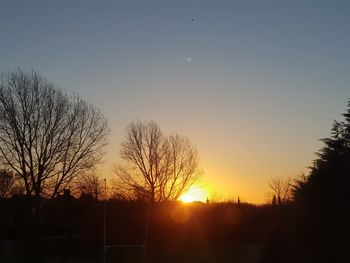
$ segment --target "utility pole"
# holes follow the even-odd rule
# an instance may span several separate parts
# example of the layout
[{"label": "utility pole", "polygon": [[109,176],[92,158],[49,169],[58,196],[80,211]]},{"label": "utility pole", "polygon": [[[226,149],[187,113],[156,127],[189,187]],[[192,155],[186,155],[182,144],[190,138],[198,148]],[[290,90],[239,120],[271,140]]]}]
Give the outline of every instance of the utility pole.
[{"label": "utility pole", "polygon": [[148,200],[147,209],[146,224],[144,240],[143,249],[143,259],[144,263],[146,259],[146,252],[148,237],[149,228],[150,218],[150,214],[151,204],[150,200]]}]

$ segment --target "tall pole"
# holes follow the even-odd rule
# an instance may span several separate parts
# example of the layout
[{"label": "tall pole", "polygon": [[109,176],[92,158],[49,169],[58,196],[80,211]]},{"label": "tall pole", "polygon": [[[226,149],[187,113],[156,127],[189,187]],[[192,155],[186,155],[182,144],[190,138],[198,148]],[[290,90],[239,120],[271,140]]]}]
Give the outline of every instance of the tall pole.
[{"label": "tall pole", "polygon": [[103,245],[103,262],[105,263],[106,261],[106,204],[107,200],[106,189],[106,179],[104,179],[104,224],[103,222],[104,227],[103,240],[104,240]]},{"label": "tall pole", "polygon": [[151,201],[149,200],[148,199],[147,209],[146,224],[144,240],[143,251],[143,260],[145,263],[146,259],[146,252],[148,237],[149,228],[150,218]]}]

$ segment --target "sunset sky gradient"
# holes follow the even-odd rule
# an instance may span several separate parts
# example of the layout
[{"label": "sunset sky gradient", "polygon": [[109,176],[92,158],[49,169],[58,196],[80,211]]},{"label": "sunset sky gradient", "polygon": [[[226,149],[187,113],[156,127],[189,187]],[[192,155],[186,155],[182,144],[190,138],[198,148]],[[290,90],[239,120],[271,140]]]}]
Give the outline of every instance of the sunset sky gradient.
[{"label": "sunset sky gradient", "polygon": [[134,120],[155,120],[165,133],[176,132],[189,138],[197,147],[200,153],[203,175],[200,184],[210,192],[236,199],[239,195],[241,200],[258,203],[266,202],[268,195],[268,181],[274,177],[299,176],[311,164],[315,153],[321,146],[319,139],[328,136],[333,119],[339,119],[346,106],[350,93],[350,1],[344,1],[180,1],[1,1],[0,14],[0,73],[20,67],[25,70],[33,69],[70,94],[77,93],[101,109],[109,121],[112,131],[105,161],[100,170],[101,176],[113,178],[113,165],[119,161],[119,146],[125,134],[125,125]]}]

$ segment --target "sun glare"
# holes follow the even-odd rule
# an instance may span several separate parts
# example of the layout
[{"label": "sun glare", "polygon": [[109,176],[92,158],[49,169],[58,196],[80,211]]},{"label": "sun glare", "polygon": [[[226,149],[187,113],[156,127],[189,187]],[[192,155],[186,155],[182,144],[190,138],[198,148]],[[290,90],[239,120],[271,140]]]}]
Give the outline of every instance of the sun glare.
[{"label": "sun glare", "polygon": [[179,200],[180,200],[187,203],[196,201],[205,202],[207,198],[207,194],[205,190],[202,188],[198,186],[191,186],[189,190],[180,197]]}]

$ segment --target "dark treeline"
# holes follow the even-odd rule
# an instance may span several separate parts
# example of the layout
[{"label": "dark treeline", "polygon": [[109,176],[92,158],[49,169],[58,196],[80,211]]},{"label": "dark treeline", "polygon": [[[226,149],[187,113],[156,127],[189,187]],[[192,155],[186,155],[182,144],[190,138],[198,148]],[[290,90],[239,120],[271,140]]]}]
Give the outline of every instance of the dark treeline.
[{"label": "dark treeline", "polygon": [[[321,217],[304,204],[294,203],[258,206],[235,203],[196,203],[169,202],[155,203],[151,206],[143,202],[107,201],[106,206],[106,246],[123,246],[146,245],[144,254],[142,247],[112,247],[107,250],[106,255],[107,262],[233,262],[305,262],[346,262],[348,240],[348,224],[345,218],[345,212],[339,215],[324,211]],[[1,221],[1,262],[66,262],[70,260],[77,262],[103,262],[104,228],[104,202],[86,197],[79,199],[66,195],[53,200],[43,200],[40,215],[33,215],[34,201],[23,195],[1,200],[0,207],[2,212]],[[146,235],[147,223],[149,229]]]},{"label": "dark treeline", "polygon": [[[278,214],[287,206],[255,206],[247,204],[231,203],[219,203],[207,204],[196,202],[187,204],[180,202],[164,202],[151,205],[143,202],[107,201],[106,206],[106,245],[146,245],[145,261],[151,262],[229,262],[233,259],[254,262],[261,258],[263,248],[269,241],[274,230],[282,218],[278,218]],[[74,259],[83,262],[86,256],[93,262],[103,262],[104,207],[105,203],[91,198],[83,198],[77,199],[66,194],[54,200],[42,200],[41,214],[35,217],[32,210],[35,206],[35,201],[25,196],[18,196],[7,199],[2,199],[0,203],[2,213],[1,222],[2,262],[45,262],[51,260],[61,262]],[[111,248],[107,250],[106,257],[112,262],[125,256],[125,262],[129,262],[134,255],[136,263],[144,259],[142,247],[131,248]],[[148,231],[146,235],[147,223]]]}]

